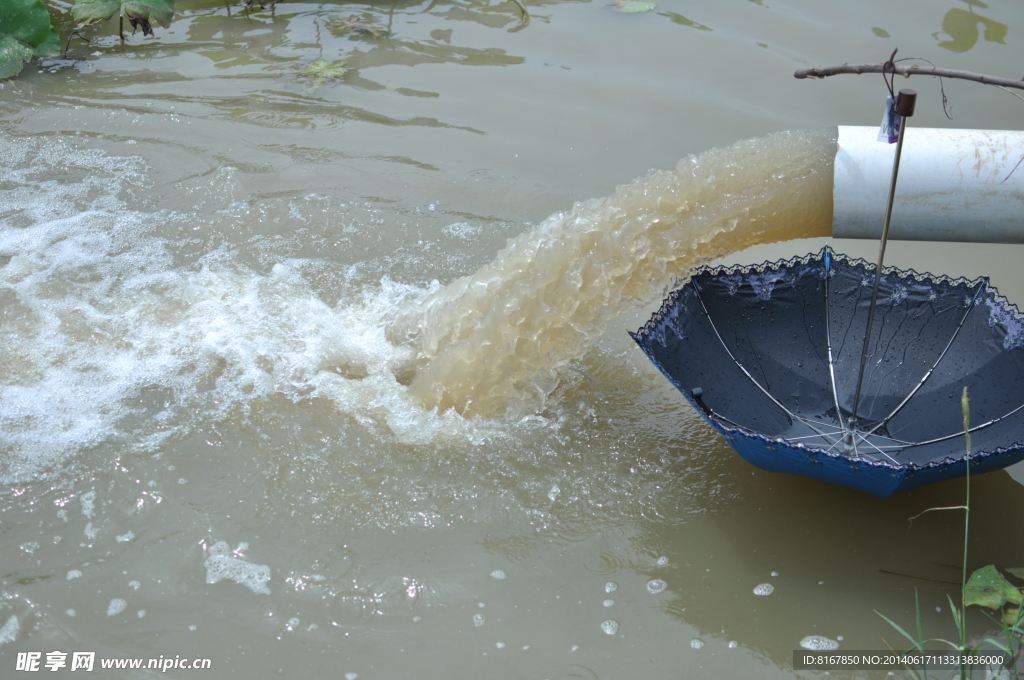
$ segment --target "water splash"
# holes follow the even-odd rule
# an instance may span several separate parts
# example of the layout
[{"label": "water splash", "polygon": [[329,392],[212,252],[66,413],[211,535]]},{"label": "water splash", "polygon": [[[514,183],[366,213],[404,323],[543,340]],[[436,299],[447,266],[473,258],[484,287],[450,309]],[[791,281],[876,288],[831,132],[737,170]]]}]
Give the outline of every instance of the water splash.
[{"label": "water splash", "polygon": [[392,342],[411,342],[417,349],[416,372],[408,390],[427,409],[454,410],[466,415],[495,416],[539,411],[558,383],[558,370],[593,346],[609,322],[631,302],[649,303],[696,265],[753,244],[830,234],[832,213],[831,188],[836,132],[828,130],[778,133],[687,157],[672,171],[653,172],[617,190],[611,197],[577,203],[569,214],[554,214],[535,228],[511,240],[490,264],[415,303],[388,329]]}]

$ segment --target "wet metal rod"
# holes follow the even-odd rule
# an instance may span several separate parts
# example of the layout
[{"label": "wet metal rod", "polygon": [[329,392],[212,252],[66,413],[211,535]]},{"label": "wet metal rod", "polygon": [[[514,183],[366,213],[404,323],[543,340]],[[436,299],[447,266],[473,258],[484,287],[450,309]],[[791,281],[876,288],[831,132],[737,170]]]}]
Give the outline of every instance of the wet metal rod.
[{"label": "wet metal rod", "polygon": [[870,343],[872,328],[890,225],[896,185],[907,120],[914,112],[917,93],[913,90],[905,89],[899,91],[896,106],[896,113],[901,117],[897,139],[891,179],[880,244],[879,254],[875,274],[855,394],[854,398],[852,414],[848,422],[847,445],[854,445],[853,436],[856,425],[863,380]]}]

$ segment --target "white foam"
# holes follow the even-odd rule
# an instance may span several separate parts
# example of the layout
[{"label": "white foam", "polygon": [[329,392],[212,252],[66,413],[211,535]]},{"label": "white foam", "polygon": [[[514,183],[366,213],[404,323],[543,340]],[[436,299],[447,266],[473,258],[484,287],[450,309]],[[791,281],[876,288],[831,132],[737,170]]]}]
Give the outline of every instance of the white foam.
[{"label": "white foam", "polygon": [[0,645],[7,644],[15,641],[20,631],[20,623],[18,617],[15,615],[11,615],[0,629]]},{"label": "white foam", "polygon": [[211,585],[225,579],[238,583],[247,587],[255,593],[262,594],[272,593],[267,585],[271,577],[270,566],[254,564],[233,555],[228,543],[221,541],[211,546],[208,551],[209,556],[202,565],[206,568],[206,582]]},{"label": "white foam", "polygon": [[117,615],[123,612],[127,608],[127,603],[124,599],[118,598],[114,598],[109,601],[107,612],[107,616],[109,617]]},{"label": "white foam", "polygon": [[617,633],[619,627],[619,623],[617,621],[609,619],[601,623],[600,627],[603,632],[610,636]]},{"label": "white foam", "polygon": [[690,641],[691,648],[695,649],[699,649],[704,648],[705,644],[702,639],[695,638]]},{"label": "white foam", "polygon": [[117,542],[120,543],[131,541],[134,537],[134,533],[132,531],[128,531],[126,534],[120,535],[115,536]]},{"label": "white foam", "polygon": [[507,574],[502,570],[498,569],[491,572],[491,577],[498,580],[504,580],[507,578]]},{"label": "white foam", "polygon": [[753,594],[760,596],[767,596],[773,593],[774,589],[773,585],[769,583],[763,583],[754,587]]},{"label": "white foam", "polygon": [[87,518],[91,519],[94,515],[96,492],[94,491],[89,491],[81,496],[80,500],[82,508],[82,514]]},{"label": "white foam", "polygon": [[839,642],[820,635],[811,635],[803,638],[798,645],[805,649],[815,651],[827,651],[839,649]]},{"label": "white foam", "polygon": [[474,614],[472,618],[475,627],[480,627],[485,625],[486,620],[483,614]]},{"label": "white foam", "polygon": [[617,590],[618,586],[617,583],[610,581],[605,583],[604,589],[606,593],[611,593]]},{"label": "white foam", "polygon": [[82,576],[82,571],[76,569],[72,569],[67,572],[67,580],[72,580],[78,578]]}]

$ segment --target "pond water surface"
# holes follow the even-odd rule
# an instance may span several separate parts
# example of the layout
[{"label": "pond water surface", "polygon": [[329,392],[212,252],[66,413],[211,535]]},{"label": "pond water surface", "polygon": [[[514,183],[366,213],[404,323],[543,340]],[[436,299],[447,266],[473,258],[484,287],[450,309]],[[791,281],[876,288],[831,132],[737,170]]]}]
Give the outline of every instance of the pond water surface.
[{"label": "pond water surface", "polygon": [[[780,678],[825,676],[793,669],[793,652],[807,636],[824,636],[846,649],[902,648],[905,642],[877,613],[911,627],[918,593],[926,636],[955,637],[946,596],[957,593],[963,544],[960,513],[917,513],[963,502],[963,483],[941,484],[887,499],[751,468],[709,429],[628,339],[692,265],[718,258],[750,262],[816,251],[829,229],[835,125],[878,125],[886,92],[880,76],[841,76],[820,82],[794,80],[798,67],[882,61],[895,49],[943,66],[1013,77],[1024,56],[1024,6],[1010,0],[823,3],[810,0],[670,0],[645,13],[623,13],[602,2],[526,3],[528,25],[514,3],[453,0],[396,3],[290,2],[251,15],[212,0],[179,0],[173,25],[120,45],[113,21],[71,41],[71,59],[46,61],[0,86],[0,677],[13,675],[18,652],[95,651],[98,658],[209,658],[210,671],[94,671],[95,677],[508,678]],[[1024,489],[1004,471],[975,479],[970,565],[1024,566]],[[1012,300],[1024,300],[1020,247],[893,243],[886,262],[950,275],[985,275]],[[945,118],[938,82],[913,80],[920,95],[914,127],[1019,128],[1024,102],[976,83],[945,82],[953,120]],[[832,241],[839,250],[873,259],[875,243]],[[978,636],[989,626],[980,615],[969,623]]]}]

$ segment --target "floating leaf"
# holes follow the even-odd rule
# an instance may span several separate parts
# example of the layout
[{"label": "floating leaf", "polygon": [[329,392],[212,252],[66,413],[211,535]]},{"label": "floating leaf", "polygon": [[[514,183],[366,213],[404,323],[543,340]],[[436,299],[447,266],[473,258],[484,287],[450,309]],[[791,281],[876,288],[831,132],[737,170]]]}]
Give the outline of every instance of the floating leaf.
[{"label": "floating leaf", "polygon": [[165,28],[169,27],[173,14],[174,0],[76,0],[71,14],[81,27],[89,26],[117,15],[128,18],[134,30],[141,27],[144,35],[154,35],[151,22],[155,21]]},{"label": "floating leaf", "polygon": [[1019,605],[1022,600],[1022,593],[1012,586],[996,569],[993,564],[974,571],[964,588],[964,604],[969,606],[976,604],[994,609],[998,609],[1008,602]]},{"label": "floating leaf", "polygon": [[708,26],[691,20],[684,16],[674,12],[664,12],[659,14],[659,16],[664,16],[670,19],[673,23],[701,30],[711,31],[712,29]]},{"label": "floating leaf", "polygon": [[298,76],[309,79],[310,93],[314,92],[327,80],[341,77],[347,73],[347,69],[344,65],[344,61],[338,61],[332,62],[325,59],[317,59],[308,65]]},{"label": "floating leaf", "polygon": [[656,3],[637,0],[618,0],[611,6],[618,11],[624,13],[639,13],[651,11],[657,7]]},{"label": "floating leaf", "polygon": [[50,45],[55,39],[59,51],[59,38],[51,26],[49,14],[41,0],[0,0],[0,79],[9,78],[17,74],[22,70],[24,63],[38,55],[47,54]]},{"label": "floating leaf", "polygon": [[354,31],[370,35],[375,38],[385,35],[388,31],[382,26],[364,21],[357,15],[353,14],[343,21],[335,21],[330,24],[330,29],[332,33],[339,36],[346,33]]}]

